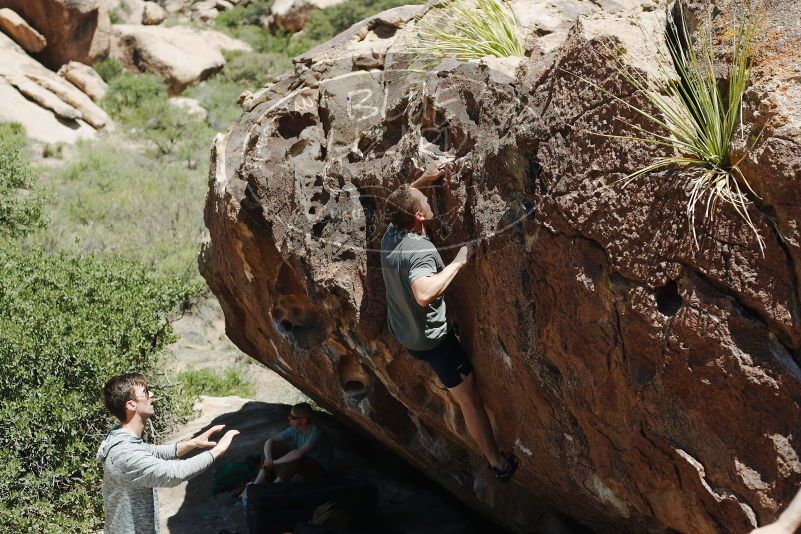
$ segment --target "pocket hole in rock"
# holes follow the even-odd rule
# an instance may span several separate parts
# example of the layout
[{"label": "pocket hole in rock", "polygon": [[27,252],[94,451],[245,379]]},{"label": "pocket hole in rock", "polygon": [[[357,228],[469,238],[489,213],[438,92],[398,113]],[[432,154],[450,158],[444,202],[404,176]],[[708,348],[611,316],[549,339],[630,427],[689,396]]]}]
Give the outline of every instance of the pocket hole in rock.
[{"label": "pocket hole in rock", "polygon": [[367,392],[368,376],[356,358],[350,354],[345,353],[340,355],[338,367],[340,382],[347,401],[358,402],[366,398]]},{"label": "pocket hole in rock", "polygon": [[304,129],[308,127],[316,124],[316,120],[311,114],[307,113],[302,114],[294,111],[282,116],[278,119],[276,128],[279,134],[285,139],[297,138]]},{"label": "pocket hole in rock", "polygon": [[683,300],[678,291],[678,288],[674,280],[672,281],[664,287],[657,288],[655,292],[657,307],[660,313],[667,317],[672,317],[677,313],[683,304]]}]

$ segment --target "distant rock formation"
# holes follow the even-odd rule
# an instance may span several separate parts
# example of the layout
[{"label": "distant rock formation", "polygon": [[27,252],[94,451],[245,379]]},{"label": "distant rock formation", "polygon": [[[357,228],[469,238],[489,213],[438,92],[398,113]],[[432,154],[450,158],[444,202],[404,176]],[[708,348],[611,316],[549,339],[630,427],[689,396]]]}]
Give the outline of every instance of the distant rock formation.
[{"label": "distant rock formation", "polygon": [[91,138],[96,129],[111,127],[111,121],[107,114],[74,84],[57,75],[26,54],[24,50],[5,35],[0,34],[0,122],[21,122],[30,138],[45,142],[55,143],[60,142],[71,143],[81,138]]},{"label": "distant rock formation", "polygon": [[[628,67],[654,73],[654,49],[664,46],[664,6],[638,0],[563,1],[515,0],[514,7],[524,25],[528,58],[461,63],[447,60],[421,78],[410,76],[406,37],[417,8],[399,8],[371,18],[296,60],[296,73],[244,99],[245,113],[230,132],[215,139],[205,217],[210,236],[201,256],[201,271],[224,308],[228,335],[243,350],[274,369],[334,413],[347,418],[463,498],[518,531],[530,531],[552,506],[603,532],[742,532],[776,517],[801,484],[801,368],[801,89],[797,46],[801,3],[784,3],[768,12],[768,35],[747,100],[746,124],[764,133],[743,164],[760,201],[752,212],[767,243],[764,258],[752,233],[730,209],[720,206],[713,225],[698,225],[701,250],[695,250],[687,227],[685,175],[673,169],[650,175],[623,189],[610,185],[664,152],[641,143],[599,136],[596,132],[625,133],[620,119],[651,125],[574,75],[589,78],[627,99],[633,94],[614,66],[610,38],[621,44]],[[426,153],[456,158],[456,172],[431,201],[437,221],[431,232],[447,263],[464,241],[479,240],[479,255],[459,274],[445,298],[473,363],[500,442],[515,449],[523,464],[510,485],[495,482],[464,428],[458,409],[427,366],[409,357],[386,330],[384,291],[377,249],[386,224],[382,198],[421,169]],[[722,36],[731,23],[730,3],[720,0],[713,11]],[[710,2],[697,1],[692,9],[710,9]]]},{"label": "distant rock formation", "polygon": [[268,21],[271,24],[283,30],[291,32],[298,32],[306,25],[312,12],[316,10],[323,9],[342,3],[345,0],[276,0],[271,7],[271,14]]},{"label": "distant rock formation", "polygon": [[90,64],[108,53],[110,24],[106,0],[0,0],[0,8],[9,8],[18,14],[45,37],[47,45],[37,57],[48,67],[56,70],[62,65],[72,60]]},{"label": "distant rock formation", "polygon": [[166,11],[158,4],[155,2],[149,1],[145,3],[142,16],[142,24],[147,25],[157,25],[162,23],[166,17]]},{"label": "distant rock formation", "polygon": [[47,43],[45,37],[28,24],[23,18],[13,11],[7,8],[2,8],[0,11],[0,29],[9,36],[27,52],[32,53],[36,53],[40,52],[46,47]]},{"label": "distant rock formation", "polygon": [[114,23],[133,24],[142,24],[145,8],[145,0],[109,0],[109,11],[115,15]]},{"label": "distant rock formation", "polygon": [[93,100],[97,102],[101,101],[105,96],[109,87],[98,73],[91,67],[78,62],[72,61],[65,65],[58,71],[58,75],[63,77],[84,92]]},{"label": "distant rock formation", "polygon": [[192,4],[191,9],[191,18],[206,22],[214,19],[222,12],[232,9],[235,5],[242,4],[246,4],[249,0],[201,0]]},{"label": "distant rock formation", "polygon": [[113,33],[111,55],[119,60],[130,70],[155,74],[163,78],[171,95],[178,95],[188,86],[208,78],[221,69],[226,64],[220,50],[233,50],[248,51],[252,49],[245,43],[229,37],[219,32],[208,30],[196,30],[191,28],[178,26],[171,27],[130,25],[113,25]]}]

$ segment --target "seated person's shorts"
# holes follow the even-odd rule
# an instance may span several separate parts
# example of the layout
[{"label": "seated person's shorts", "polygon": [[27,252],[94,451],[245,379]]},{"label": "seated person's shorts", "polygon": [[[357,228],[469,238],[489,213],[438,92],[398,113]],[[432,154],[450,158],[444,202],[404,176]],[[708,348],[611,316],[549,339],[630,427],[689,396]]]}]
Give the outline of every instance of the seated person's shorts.
[{"label": "seated person's shorts", "polygon": [[449,389],[457,386],[462,383],[462,375],[466,376],[472,374],[473,368],[453,330],[449,330],[444,341],[432,349],[421,351],[406,349],[410,354],[416,358],[427,362],[433,369],[445,387]]}]

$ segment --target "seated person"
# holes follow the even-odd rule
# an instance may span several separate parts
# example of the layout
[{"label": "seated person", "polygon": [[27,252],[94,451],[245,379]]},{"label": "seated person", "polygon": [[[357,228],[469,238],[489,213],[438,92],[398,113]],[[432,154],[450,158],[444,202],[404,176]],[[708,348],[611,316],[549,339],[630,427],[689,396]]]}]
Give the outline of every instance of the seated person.
[{"label": "seated person", "polygon": [[271,470],[275,473],[275,482],[289,481],[298,474],[306,479],[322,478],[327,474],[324,466],[328,464],[327,457],[330,452],[325,444],[323,430],[312,422],[313,411],[310,405],[304,402],[293,406],[289,415],[289,428],[267,440],[264,445],[264,463],[254,483],[259,484],[268,482],[268,475]]}]

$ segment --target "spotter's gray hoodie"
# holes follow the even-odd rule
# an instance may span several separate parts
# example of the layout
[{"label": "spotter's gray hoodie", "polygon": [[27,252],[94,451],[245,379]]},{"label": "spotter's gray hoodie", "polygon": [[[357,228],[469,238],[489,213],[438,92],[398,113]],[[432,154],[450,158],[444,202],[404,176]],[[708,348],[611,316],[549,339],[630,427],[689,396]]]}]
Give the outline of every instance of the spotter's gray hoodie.
[{"label": "spotter's gray hoodie", "polygon": [[103,464],[104,473],[102,491],[103,496],[106,534],[157,534],[159,530],[159,511],[156,487],[172,487],[201,473],[213,463],[214,457],[208,450],[187,460],[177,460],[177,443],[156,446],[145,443],[140,437],[125,429],[115,428],[105,438],[97,452],[97,461]]}]

